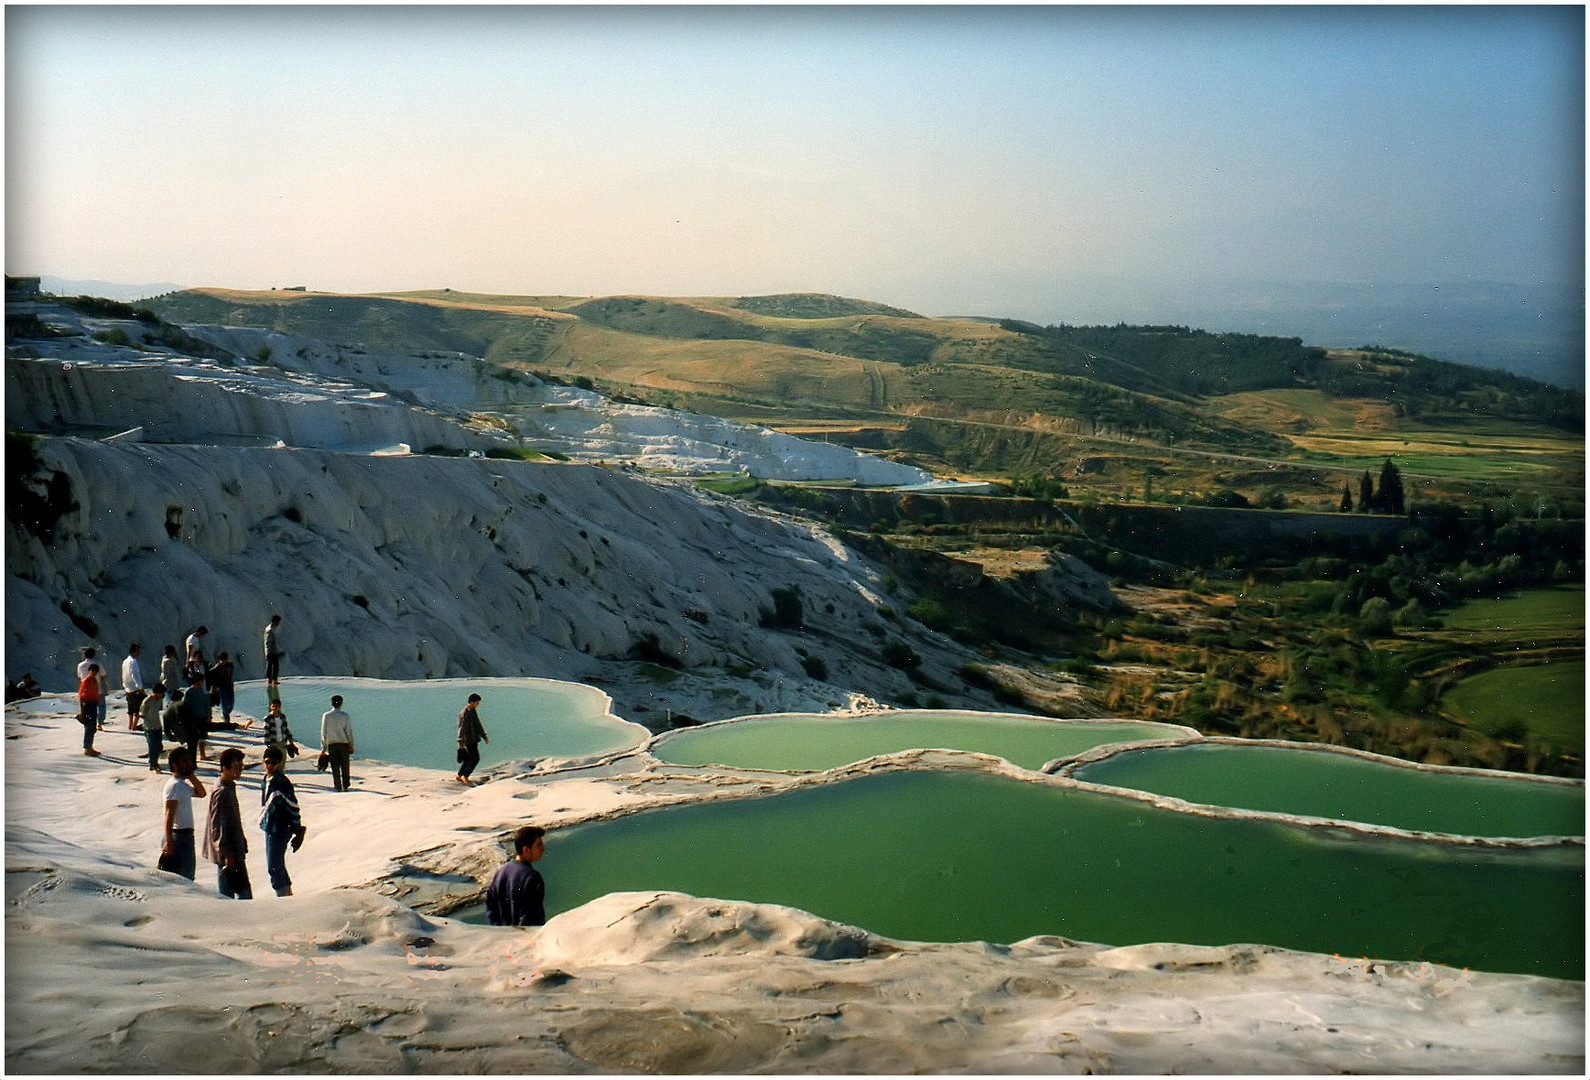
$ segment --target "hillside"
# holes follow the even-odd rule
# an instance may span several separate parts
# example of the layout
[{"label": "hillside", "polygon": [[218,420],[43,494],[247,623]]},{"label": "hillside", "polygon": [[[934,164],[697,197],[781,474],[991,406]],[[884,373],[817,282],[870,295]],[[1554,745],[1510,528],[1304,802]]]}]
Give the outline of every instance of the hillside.
[{"label": "hillside", "polygon": [[[373,349],[445,349],[568,380],[586,380],[613,395],[783,428],[822,432],[823,439],[890,454],[932,470],[998,478],[1024,473],[1109,481],[1098,494],[1116,497],[1125,476],[1098,476],[1084,464],[1101,453],[1133,460],[1131,485],[1152,474],[1159,489],[1206,497],[1240,482],[1207,455],[1325,468],[1315,479],[1286,491],[1321,504],[1356,472],[1379,467],[1381,451],[1323,454],[1306,440],[1333,439],[1331,451],[1354,450],[1338,424],[1316,420],[1319,410],[1277,427],[1264,412],[1229,408],[1234,396],[1317,394],[1337,405],[1334,416],[1374,417],[1379,433],[1463,432],[1500,423],[1539,430],[1546,461],[1562,460],[1567,471],[1540,478],[1555,490],[1575,487],[1572,447],[1583,444],[1583,395],[1522,378],[1385,349],[1325,350],[1293,338],[1211,333],[1183,326],[1043,327],[1007,320],[927,317],[865,301],[807,293],[764,297],[502,297],[441,291],[367,296],[192,289],[147,301],[147,307],[178,323],[260,327]],[[1465,478],[1452,470],[1431,495],[1464,491]],[[1255,486],[1244,493],[1252,502],[1264,493]]]},{"label": "hillside", "polygon": [[[1582,620],[1519,652],[1510,641],[1465,642],[1457,663],[1432,633],[1451,606],[1512,587],[1555,588],[1583,580],[1583,436],[1508,414],[1506,383],[1403,398],[1345,397],[1300,381],[1337,368],[1363,380],[1429,379],[1423,361],[1363,349],[1322,353],[1282,339],[1272,349],[1299,362],[1289,385],[1202,396],[1168,386],[1155,395],[1039,367],[1038,345],[1056,355],[1138,332],[1091,330],[1068,346],[1063,333],[882,313],[856,301],[774,299],[761,314],[738,299],[475,297],[451,293],[329,298],[287,291],[265,312],[260,295],[213,292],[178,297],[222,321],[173,324],[150,311],[90,298],[9,300],[7,378],[11,661],[59,673],[85,641],[215,619],[212,596],[263,617],[253,564],[264,565],[314,618],[319,670],[407,676],[516,672],[581,680],[606,688],[628,715],[718,717],[776,708],[825,710],[864,697],[888,704],[985,707],[994,702],[1059,716],[1154,715],[1225,733],[1331,742],[1420,760],[1582,775],[1582,719],[1556,714],[1539,731],[1488,715],[1475,727],[1459,711],[1477,671],[1582,657]],[[876,361],[777,341],[801,330],[843,336],[900,323],[942,335],[929,364]],[[424,322],[427,348],[371,345],[344,330],[336,342],[239,322],[329,318],[341,311],[375,336]],[[1221,344],[1216,336],[1166,327],[1134,357],[1135,379],[1165,384],[1180,357]],[[465,573],[435,569],[453,550],[413,546],[411,525],[391,505],[462,528]],[[544,330],[539,367],[481,357],[491,325]],[[210,583],[197,595],[163,592],[146,614],[133,582],[188,574]],[[126,505],[100,491],[143,473],[161,506]],[[928,476],[990,476],[979,498]],[[785,430],[673,406],[687,402],[760,418]],[[73,547],[103,531],[125,547]],[[197,537],[226,540],[192,563]]]},{"label": "hillside", "polygon": [[[456,353],[353,350],[271,331],[173,326],[109,302],[63,304],[37,296],[8,303],[7,410],[7,676],[31,671],[48,690],[64,690],[82,646],[118,654],[128,640],[165,644],[203,622],[238,661],[240,678],[258,678],[257,631],[274,609],[288,612],[283,641],[298,673],[405,678],[523,674],[591,682],[606,689],[631,717],[665,726],[670,713],[708,720],[749,712],[845,707],[858,700],[988,707],[996,698],[959,672],[977,653],[892,610],[915,600],[883,567],[821,529],[614,461],[684,472],[735,472],[859,483],[921,483],[925,473],[843,448],[692,414],[618,402]],[[1114,606],[1101,578],[1077,563],[1043,563],[999,601],[1000,582],[985,583],[992,602],[1035,611],[1066,595],[1071,605]]]}]

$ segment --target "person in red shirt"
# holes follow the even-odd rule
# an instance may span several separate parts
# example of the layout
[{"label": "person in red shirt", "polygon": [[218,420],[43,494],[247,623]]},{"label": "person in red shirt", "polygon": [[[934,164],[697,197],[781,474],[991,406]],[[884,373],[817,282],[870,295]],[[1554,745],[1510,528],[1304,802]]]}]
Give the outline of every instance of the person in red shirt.
[{"label": "person in red shirt", "polygon": [[98,725],[101,703],[103,699],[99,663],[88,660],[78,686],[79,711],[78,718],[84,729],[83,742],[83,753],[88,756],[101,756],[93,745]]}]

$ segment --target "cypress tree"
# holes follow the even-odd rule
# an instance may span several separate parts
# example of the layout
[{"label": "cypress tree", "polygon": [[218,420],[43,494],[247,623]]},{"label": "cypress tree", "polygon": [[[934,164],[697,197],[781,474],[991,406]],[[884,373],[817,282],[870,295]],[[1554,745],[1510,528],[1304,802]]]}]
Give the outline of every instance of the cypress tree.
[{"label": "cypress tree", "polygon": [[1383,466],[1381,472],[1379,495],[1379,507],[1383,512],[1401,515],[1404,511],[1404,493],[1399,470],[1388,457]]}]

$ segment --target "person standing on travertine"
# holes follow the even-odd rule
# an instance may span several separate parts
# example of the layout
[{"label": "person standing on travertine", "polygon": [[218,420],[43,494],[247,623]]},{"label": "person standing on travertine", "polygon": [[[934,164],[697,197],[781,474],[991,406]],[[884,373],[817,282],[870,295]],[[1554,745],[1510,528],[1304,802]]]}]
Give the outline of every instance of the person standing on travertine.
[{"label": "person standing on travertine", "polygon": [[139,659],[141,652],[140,644],[134,643],[129,646],[128,656],[123,660],[121,667],[121,676],[129,717],[129,730],[138,730],[140,707],[147,691],[143,681]]},{"label": "person standing on travertine", "polygon": [[217,866],[218,892],[229,899],[252,900],[252,891],[246,867],[247,840],[243,828],[236,787],[244,769],[245,756],[240,749],[230,747],[220,753],[219,760],[220,775],[215,791],[211,796],[203,845],[203,855]]},{"label": "person standing on travertine", "polygon": [[293,785],[284,772],[285,754],[279,746],[267,746],[263,755],[265,773],[261,789],[261,810],[259,823],[265,835],[266,864],[271,887],[277,896],[292,896],[292,882],[286,867],[285,855],[290,845],[295,851],[301,844],[305,832]]},{"label": "person standing on travertine", "polygon": [[207,798],[208,792],[196,774],[193,753],[184,745],[171,750],[168,761],[172,779],[165,785],[163,797],[163,839],[159,867],[192,880],[196,879],[196,852],[192,798]]},{"label": "person standing on travertine", "polygon": [[83,659],[77,667],[77,675],[81,694],[81,684],[91,667],[97,674],[98,689],[96,690],[95,707],[92,718],[98,730],[104,730],[108,697],[108,681],[104,676],[103,667],[97,662],[97,652],[93,647],[83,648]]},{"label": "person standing on travertine", "polygon": [[156,682],[143,699],[140,705],[140,720],[145,734],[149,771],[157,774],[161,772],[160,759],[163,749],[163,732],[161,720],[162,705],[164,696],[164,684]]},{"label": "person standing on travertine", "polygon": [[280,701],[278,699],[268,702],[268,711],[263,721],[264,727],[262,738],[267,748],[275,747],[281,750],[285,756],[284,760],[297,755],[298,750]]},{"label": "person standing on travertine", "polygon": [[353,731],[349,714],[342,710],[343,699],[341,695],[333,695],[331,699],[332,708],[322,715],[321,726],[321,748],[327,753],[335,790],[339,792],[350,790],[350,761],[354,748]]},{"label": "person standing on travertine", "polygon": [[196,673],[202,678],[208,670],[204,654],[204,640],[208,633],[207,625],[200,625],[187,638],[185,644],[186,655],[184,673],[190,679]]},{"label": "person standing on travertine", "polygon": [[183,672],[183,667],[178,655],[176,646],[168,644],[164,649],[159,668],[159,681],[164,684],[168,695],[176,696],[180,694],[181,689],[188,684]]},{"label": "person standing on travertine", "polygon": [[91,659],[85,659],[81,666],[83,672],[78,690],[79,711],[78,718],[84,729],[83,740],[83,755],[97,757],[100,753],[93,745],[97,724],[95,719],[102,701],[100,668],[98,663]]},{"label": "person standing on travertine", "polygon": [[282,619],[281,614],[273,614],[264,630],[263,645],[265,668],[265,679],[268,685],[275,685],[280,681],[280,663],[282,655],[279,647],[278,632]]}]

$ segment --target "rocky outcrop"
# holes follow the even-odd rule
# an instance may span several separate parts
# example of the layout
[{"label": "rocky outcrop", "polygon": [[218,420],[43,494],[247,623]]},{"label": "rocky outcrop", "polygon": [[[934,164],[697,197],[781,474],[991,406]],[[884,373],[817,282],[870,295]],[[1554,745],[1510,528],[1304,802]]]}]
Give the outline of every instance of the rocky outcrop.
[{"label": "rocky outcrop", "polygon": [[362,451],[404,445],[417,449],[438,445],[459,449],[485,448],[501,442],[453,419],[422,409],[382,392],[283,380],[277,372],[256,373],[244,368],[183,364],[179,374],[170,363],[156,359],[95,364],[43,358],[11,357],[6,364],[6,421],[8,429],[40,432],[116,432],[138,427],[149,440],[197,444],[254,443]]},{"label": "rocky outcrop", "polygon": [[[915,483],[923,473],[847,449],[672,410],[626,405],[462,354],[373,352],[255,328],[176,327],[134,318],[91,317],[63,305],[26,300],[34,334],[7,345],[7,429],[29,433],[7,465],[7,677],[29,672],[48,690],[67,690],[82,646],[118,659],[137,640],[151,672],[162,647],[207,624],[211,651],[230,651],[243,680],[262,675],[259,635],[270,613],[281,612],[290,673],[400,678],[527,674],[616,686],[615,702],[665,718],[698,702],[708,672],[722,713],[689,717],[704,721],[744,711],[839,707],[861,695],[910,703],[921,687],[951,705],[987,702],[955,674],[969,654],[926,628],[881,619],[882,570],[816,527],[622,467],[482,457],[490,449],[539,444],[565,458],[629,462],[648,467]],[[909,672],[884,660],[907,641],[922,665]],[[203,356],[173,352],[168,341],[193,341]],[[472,456],[409,455],[435,445]]]},{"label": "rocky outcrop", "polygon": [[[779,672],[801,680],[817,655],[839,685],[903,691],[914,685],[881,659],[880,570],[813,526],[757,513],[681,484],[663,483],[596,466],[440,457],[375,457],[296,449],[105,443],[65,437],[38,441],[36,478],[65,476],[64,512],[47,529],[7,516],[7,663],[13,674],[29,670],[49,689],[64,689],[82,645],[118,658],[136,640],[150,657],[203,622],[210,627],[211,650],[228,649],[244,678],[261,676],[259,635],[271,612],[285,613],[282,637],[291,673],[416,678],[470,675],[530,675],[579,680],[598,662],[637,658],[672,668]],[[919,629],[911,644],[926,662],[918,675],[954,688],[964,655],[948,641]],[[775,591],[784,591],[786,617],[775,623]]]}]

